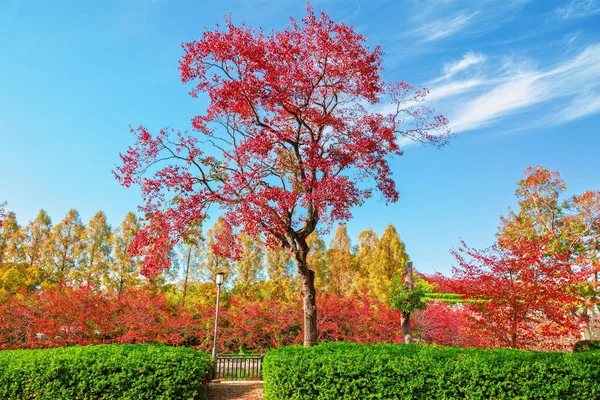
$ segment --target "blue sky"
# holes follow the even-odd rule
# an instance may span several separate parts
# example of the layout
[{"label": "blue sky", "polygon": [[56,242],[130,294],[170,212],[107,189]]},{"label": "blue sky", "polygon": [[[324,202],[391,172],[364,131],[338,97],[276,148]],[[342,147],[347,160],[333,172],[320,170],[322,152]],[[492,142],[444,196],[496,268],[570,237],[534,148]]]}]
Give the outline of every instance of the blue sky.
[{"label": "blue sky", "polygon": [[[462,239],[472,246],[492,245],[499,218],[515,203],[514,190],[526,166],[541,165],[561,171],[571,194],[600,187],[600,0],[472,0],[316,1],[314,6],[370,37],[369,46],[382,45],[384,52],[385,78],[427,86],[431,91],[431,104],[449,119],[457,137],[443,150],[407,145],[405,154],[390,163],[402,196],[398,203],[385,207],[376,197],[355,212],[347,227],[355,244],[359,231],[370,227],[380,233],[390,222],[397,227],[418,270],[449,274],[453,260],[448,251]],[[300,1],[171,1],[129,0],[100,1],[0,0],[0,200],[7,200],[22,224],[30,220],[44,207],[56,223],[73,207],[79,210],[84,221],[102,209],[115,226],[140,203],[138,191],[120,187],[111,174],[119,155],[133,141],[127,126],[142,124],[154,129],[166,126],[187,129],[191,116],[202,113],[206,102],[192,99],[178,77],[177,62],[182,54],[180,43],[200,37],[205,27],[212,28],[230,11],[235,20],[268,30],[286,27],[289,16],[303,17],[305,4]]]}]

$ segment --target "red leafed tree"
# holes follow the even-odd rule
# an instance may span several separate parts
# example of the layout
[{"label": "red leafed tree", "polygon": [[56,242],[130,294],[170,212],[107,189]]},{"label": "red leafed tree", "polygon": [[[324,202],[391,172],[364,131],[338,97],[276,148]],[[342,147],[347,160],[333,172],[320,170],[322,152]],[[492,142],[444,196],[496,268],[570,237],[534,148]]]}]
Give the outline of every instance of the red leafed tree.
[{"label": "red leafed tree", "polygon": [[388,84],[381,79],[382,50],[378,47],[371,50],[366,46],[366,39],[351,27],[333,22],[326,14],[316,15],[309,5],[306,17],[300,22],[293,20],[288,28],[266,34],[243,25],[237,26],[227,17],[224,28],[204,32],[202,38],[183,45],[184,55],[179,64],[182,82],[195,84],[190,92],[193,97],[207,95],[210,102],[205,113],[192,117],[193,132],[182,132],[166,129],[153,134],[143,126],[132,130],[138,141],[121,156],[123,162],[114,173],[124,186],[141,185],[144,204],[140,209],[146,214],[146,223],[137,236],[131,250],[145,256],[145,274],[151,275],[168,266],[169,249],[193,226],[205,218],[211,205],[219,207],[224,216],[225,228],[214,251],[234,258],[238,250],[233,232],[242,231],[254,237],[261,236],[271,246],[281,246],[292,254],[301,281],[304,312],[304,345],[313,345],[317,340],[317,313],[313,270],[307,263],[307,238],[321,223],[325,229],[335,221],[351,218],[350,208],[361,204],[373,194],[364,181],[371,182],[389,203],[399,198],[388,164],[388,156],[401,155],[400,142],[406,139],[437,145],[445,144],[449,137],[446,120],[422,104],[428,90],[403,83]]},{"label": "red leafed tree", "polygon": [[483,331],[474,324],[474,316],[471,310],[463,304],[451,304],[444,302],[436,301],[428,302],[426,309],[415,312],[415,323],[420,339],[424,342],[447,346],[474,347],[488,347],[493,345],[493,340]]},{"label": "red leafed tree", "polygon": [[471,302],[466,305],[479,316],[473,321],[495,341],[495,345],[502,347],[520,348],[547,347],[551,346],[553,338],[559,338],[573,333],[578,327],[580,321],[568,311],[582,301],[575,290],[577,284],[585,280],[589,274],[587,270],[578,267],[570,262],[571,254],[552,251],[553,241],[548,237],[533,240],[523,237],[513,241],[500,237],[498,246],[483,250],[469,248],[463,242],[463,247],[454,253],[459,265],[453,270],[458,284],[455,291],[464,294]]}]

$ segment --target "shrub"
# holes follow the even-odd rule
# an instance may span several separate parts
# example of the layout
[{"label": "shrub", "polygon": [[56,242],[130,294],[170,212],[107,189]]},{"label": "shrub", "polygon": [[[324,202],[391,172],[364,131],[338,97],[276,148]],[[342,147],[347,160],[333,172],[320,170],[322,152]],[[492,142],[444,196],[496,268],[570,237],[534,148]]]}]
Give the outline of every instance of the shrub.
[{"label": "shrub", "polygon": [[589,351],[600,350],[600,340],[583,340],[576,342],[573,349],[574,352],[584,352]]},{"label": "shrub", "polygon": [[0,352],[0,398],[5,399],[183,399],[206,398],[206,391],[203,385],[212,378],[214,369],[213,362],[209,355],[192,349],[150,345],[112,345],[26,350],[9,350]]},{"label": "shrub", "polygon": [[454,399],[458,398],[479,399],[522,399],[529,398],[576,399],[580,400],[600,398],[600,353],[546,353],[516,350],[467,349],[426,345],[368,345],[348,343],[328,343],[309,348],[294,346],[271,351],[265,356],[263,369],[265,400],[290,399],[336,399]]}]

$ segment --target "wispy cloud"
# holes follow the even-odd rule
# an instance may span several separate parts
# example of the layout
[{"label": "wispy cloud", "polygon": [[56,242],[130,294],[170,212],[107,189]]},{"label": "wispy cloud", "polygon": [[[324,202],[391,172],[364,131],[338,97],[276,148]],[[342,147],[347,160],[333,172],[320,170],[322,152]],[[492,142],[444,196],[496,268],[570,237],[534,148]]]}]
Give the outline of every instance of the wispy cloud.
[{"label": "wispy cloud", "polygon": [[565,6],[559,7],[555,10],[559,17],[566,19],[569,18],[581,18],[590,16],[600,14],[600,0],[570,0]]},{"label": "wispy cloud", "polygon": [[473,66],[483,63],[486,59],[486,55],[479,53],[475,53],[471,51],[466,53],[461,59],[450,63],[445,64],[443,70],[443,75],[433,81],[433,83],[443,81],[451,78],[462,71],[466,70]]},{"label": "wispy cloud", "polygon": [[489,82],[485,80],[481,79],[468,79],[466,80],[454,81],[440,86],[436,86],[430,90],[430,94],[428,96],[428,101],[435,101],[454,96],[470,91],[477,87],[485,84],[489,84]]},{"label": "wispy cloud", "polygon": [[444,69],[445,77],[448,78],[453,76],[459,72],[468,68],[473,65],[475,65],[484,62],[486,58],[484,54],[469,52],[464,55],[462,59],[449,64],[444,65]]},{"label": "wispy cloud", "polygon": [[524,112],[535,106],[544,104],[546,108],[545,115],[543,109],[540,121],[549,124],[563,123],[600,112],[600,42],[586,48],[570,58],[546,68],[537,68],[533,62],[515,62],[509,59],[504,61],[494,72],[486,76],[447,82],[431,89],[432,101],[444,99],[453,105],[462,104],[450,117],[452,129],[456,132],[462,132],[488,126],[506,117]]},{"label": "wispy cloud", "polygon": [[415,32],[416,35],[421,36],[424,41],[430,41],[449,37],[464,29],[468,24],[479,12],[475,12],[468,14],[462,12],[453,17],[441,18],[425,24],[419,27]]},{"label": "wispy cloud", "polygon": [[421,42],[431,42],[445,39],[459,35],[479,35],[487,33],[496,29],[514,18],[515,11],[524,6],[530,0],[507,0],[503,1],[491,0],[480,0],[475,2],[468,0],[430,0],[426,2],[415,0],[417,12],[412,19],[416,27],[408,34],[420,38]]}]

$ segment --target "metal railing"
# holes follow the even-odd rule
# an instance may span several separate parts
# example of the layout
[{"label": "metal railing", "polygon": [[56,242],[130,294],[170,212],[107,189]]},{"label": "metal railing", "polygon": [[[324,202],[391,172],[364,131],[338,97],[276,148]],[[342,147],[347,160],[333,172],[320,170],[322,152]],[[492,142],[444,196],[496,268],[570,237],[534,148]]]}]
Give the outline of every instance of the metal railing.
[{"label": "metal railing", "polygon": [[217,379],[238,380],[243,380],[262,379],[262,362],[264,355],[260,354],[217,354],[217,366],[216,377]]}]

